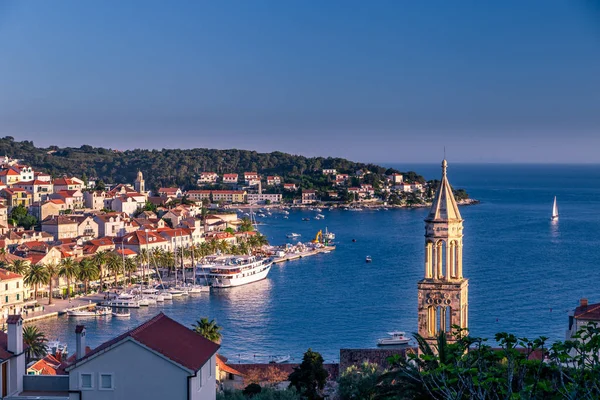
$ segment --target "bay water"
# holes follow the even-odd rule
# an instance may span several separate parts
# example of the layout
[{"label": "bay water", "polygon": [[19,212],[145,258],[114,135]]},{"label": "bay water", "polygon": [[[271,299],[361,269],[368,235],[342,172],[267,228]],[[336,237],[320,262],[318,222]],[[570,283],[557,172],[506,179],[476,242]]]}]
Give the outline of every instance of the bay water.
[{"label": "bay water", "polygon": [[[193,298],[176,299],[163,305],[132,310],[130,320],[103,318],[86,319],[62,317],[34,322],[49,338],[67,343],[74,352],[75,324],[85,324],[87,329],[87,344],[93,347],[139,324],[161,311],[187,326],[204,316],[222,325],[223,340],[220,352],[234,362],[268,362],[272,357],[290,354],[296,362],[309,347],[321,353],[327,362],[338,362],[340,348],[373,348],[378,338],[393,330],[417,331],[417,281],[423,277],[424,219],[428,209],[393,209],[376,211],[324,210],[325,220],[314,220],[315,211],[291,211],[288,219],[277,213],[262,219],[260,230],[273,245],[291,242],[285,235],[292,232],[301,234],[301,242],[313,239],[318,230],[327,228],[336,234],[337,249],[333,252],[275,265],[266,280],[241,287],[220,290]],[[450,182],[455,188],[463,188],[481,204],[459,208],[464,220],[464,274],[469,280],[469,322],[471,334],[491,338],[497,332],[505,331],[528,337],[547,336],[552,341],[564,339],[568,313],[583,296],[594,302],[600,301],[600,165],[484,165],[450,164],[448,171]],[[414,170],[430,179],[440,179],[440,165],[389,165],[402,170]],[[550,222],[553,197],[557,196],[560,215],[558,223]],[[373,263],[364,262],[367,255],[372,257]]]}]

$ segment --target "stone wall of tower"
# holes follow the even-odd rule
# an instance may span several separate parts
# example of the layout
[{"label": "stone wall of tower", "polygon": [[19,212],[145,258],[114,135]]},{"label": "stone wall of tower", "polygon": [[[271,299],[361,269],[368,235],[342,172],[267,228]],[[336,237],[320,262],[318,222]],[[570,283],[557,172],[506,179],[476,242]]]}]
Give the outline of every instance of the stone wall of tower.
[{"label": "stone wall of tower", "polygon": [[[424,279],[418,283],[418,333],[431,344],[435,344],[440,330],[445,331],[449,336],[453,331],[452,326],[456,325],[462,328],[468,328],[468,280],[464,279],[458,282],[434,282]],[[452,337],[448,337],[449,341],[452,341]]]},{"label": "stone wall of tower", "polygon": [[138,193],[142,193],[142,195],[145,191],[145,180],[143,179],[143,175],[141,171],[138,171],[138,173],[136,179],[134,183],[134,188]]},{"label": "stone wall of tower", "polygon": [[446,175],[447,164],[445,159],[442,164],[442,178],[429,214],[425,221],[424,274],[424,278],[418,282],[418,333],[432,345],[436,344],[440,331],[446,332],[449,341],[453,341],[453,326],[468,328],[468,280],[463,277],[462,253],[463,245],[463,222]]}]

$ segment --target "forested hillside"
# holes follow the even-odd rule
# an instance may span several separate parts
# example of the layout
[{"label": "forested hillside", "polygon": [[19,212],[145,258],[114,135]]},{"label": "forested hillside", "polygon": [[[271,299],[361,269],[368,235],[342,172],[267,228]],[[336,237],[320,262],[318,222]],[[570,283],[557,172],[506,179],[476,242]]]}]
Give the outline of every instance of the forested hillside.
[{"label": "forested hillside", "polygon": [[[190,149],[136,150],[119,151],[105,148],[97,148],[85,145],[78,148],[60,148],[53,146],[46,148],[37,148],[32,141],[16,141],[11,137],[0,138],[0,154],[21,159],[35,169],[44,171],[54,176],[61,176],[65,174],[95,178],[107,183],[133,182],[139,168],[144,174],[148,188],[156,188],[162,186],[180,186],[186,188],[193,188],[199,173],[203,171],[213,171],[220,174],[229,172],[240,173],[247,171],[256,171],[263,175],[278,175],[298,182],[304,187],[311,187],[322,179],[321,170],[325,168],[334,168],[343,173],[353,173],[360,169],[371,171],[376,178],[396,171],[372,164],[357,163],[341,158],[306,157],[279,152],[265,153],[243,150]],[[424,178],[413,172],[405,172],[405,180],[425,182]]]}]

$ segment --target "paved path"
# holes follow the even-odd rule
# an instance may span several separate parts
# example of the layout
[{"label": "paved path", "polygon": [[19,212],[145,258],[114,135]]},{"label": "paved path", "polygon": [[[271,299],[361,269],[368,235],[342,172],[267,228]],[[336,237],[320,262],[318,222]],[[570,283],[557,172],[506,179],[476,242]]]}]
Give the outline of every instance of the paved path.
[{"label": "paved path", "polygon": [[104,293],[101,294],[97,293],[91,295],[72,298],[70,300],[64,299],[59,299],[53,298],[52,305],[48,305],[48,299],[38,299],[38,303],[44,307],[44,311],[30,312],[27,314],[23,314],[24,321],[26,322],[53,317],[66,313],[68,310],[85,308],[86,306],[93,305],[104,300]]}]

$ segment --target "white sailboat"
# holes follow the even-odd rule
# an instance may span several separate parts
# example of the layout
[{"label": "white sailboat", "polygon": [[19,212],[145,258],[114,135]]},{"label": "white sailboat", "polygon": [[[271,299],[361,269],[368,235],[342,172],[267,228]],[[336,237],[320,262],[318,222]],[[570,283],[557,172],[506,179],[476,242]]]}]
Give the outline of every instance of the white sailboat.
[{"label": "white sailboat", "polygon": [[558,220],[559,214],[557,204],[557,200],[555,195],[553,204],[551,220],[554,221]]}]

